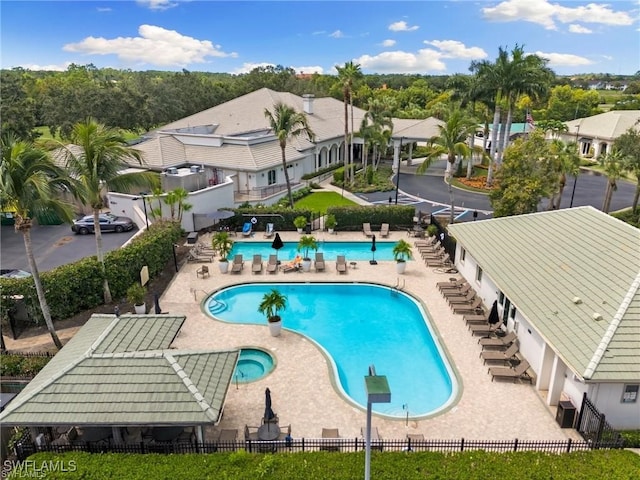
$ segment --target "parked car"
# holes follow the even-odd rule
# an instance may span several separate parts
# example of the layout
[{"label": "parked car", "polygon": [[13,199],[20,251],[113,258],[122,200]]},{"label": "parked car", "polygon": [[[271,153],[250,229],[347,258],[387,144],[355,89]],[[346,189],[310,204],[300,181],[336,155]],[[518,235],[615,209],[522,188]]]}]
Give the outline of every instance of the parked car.
[{"label": "parked car", "polygon": [[31,273],[30,273],[26,271],[15,269],[1,269],[0,272],[0,277],[5,278],[24,278],[31,277]]},{"label": "parked car", "polygon": [[[125,231],[129,231],[137,227],[131,218],[117,216],[110,213],[101,213],[99,217],[101,232],[115,232],[120,233]],[[76,221],[75,220],[71,228],[73,232],[84,235],[95,231],[94,224],[94,219],[93,215],[88,215]]]}]

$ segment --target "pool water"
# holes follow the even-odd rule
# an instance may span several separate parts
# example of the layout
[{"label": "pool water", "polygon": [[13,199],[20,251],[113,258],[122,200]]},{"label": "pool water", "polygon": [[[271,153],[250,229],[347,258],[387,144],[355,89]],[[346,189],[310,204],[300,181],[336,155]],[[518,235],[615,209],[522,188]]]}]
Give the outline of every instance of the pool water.
[{"label": "pool water", "polygon": [[364,378],[370,365],[375,365],[377,375],[386,375],[391,391],[391,404],[373,404],[373,410],[380,414],[400,418],[432,415],[449,406],[454,400],[458,391],[457,380],[442,348],[437,340],[426,313],[413,297],[389,287],[358,283],[262,283],[233,286],[216,292],[206,302],[206,309],[216,318],[228,322],[267,325],[266,319],[256,310],[264,294],[275,287],[288,298],[286,309],[281,312],[283,327],[304,335],[320,346],[331,360],[339,387],[346,398],[366,409],[366,396]]},{"label": "pool water", "polygon": [[[318,241],[318,248],[317,252],[322,252],[324,256],[325,261],[335,261],[338,255],[345,255],[346,261],[363,261],[373,259],[383,261],[390,261],[395,259],[392,252],[395,242],[376,241],[376,252],[371,251],[372,242],[332,242]],[[297,255],[305,253],[297,251],[297,242],[285,242],[283,247],[277,251],[271,247],[272,242],[235,242],[230,257],[237,254],[242,254],[245,259],[250,258],[255,254],[260,254],[266,259],[269,255],[277,253],[279,259],[284,261],[293,259]],[[309,255],[314,258],[315,252],[310,250]]]},{"label": "pool water", "polygon": [[237,383],[246,383],[258,380],[269,374],[275,366],[273,358],[269,353],[261,349],[253,348],[244,348],[240,350],[236,367],[233,374],[233,381]]}]

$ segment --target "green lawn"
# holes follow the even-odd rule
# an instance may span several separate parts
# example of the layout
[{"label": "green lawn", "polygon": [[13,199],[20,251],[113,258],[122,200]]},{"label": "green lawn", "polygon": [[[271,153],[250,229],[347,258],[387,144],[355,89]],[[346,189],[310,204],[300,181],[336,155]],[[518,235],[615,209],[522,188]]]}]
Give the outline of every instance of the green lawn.
[{"label": "green lawn", "polygon": [[307,209],[322,215],[326,214],[327,208],[333,206],[356,205],[356,203],[343,197],[336,192],[315,192],[294,203],[295,208]]}]

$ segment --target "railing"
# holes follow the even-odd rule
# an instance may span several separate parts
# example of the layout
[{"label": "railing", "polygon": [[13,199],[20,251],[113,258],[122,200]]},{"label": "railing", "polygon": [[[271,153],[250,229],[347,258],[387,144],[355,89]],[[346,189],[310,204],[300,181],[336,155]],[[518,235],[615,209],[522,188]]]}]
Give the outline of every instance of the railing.
[{"label": "railing", "polygon": [[608,445],[613,442],[622,446],[624,439],[606,420],[605,414],[601,413],[588,398],[586,393],[584,393],[581,407],[576,427],[576,429],[582,436],[587,441],[593,445],[593,448],[602,448],[602,444]]},{"label": "railing", "polygon": [[[309,438],[299,438],[290,440],[266,441],[211,442],[209,443],[143,442],[131,444],[116,444],[103,441],[99,442],[68,445],[54,445],[48,444],[37,446],[32,443],[21,443],[16,449],[18,459],[23,460],[33,453],[45,451],[59,453],[70,451],[80,451],[92,453],[134,453],[138,454],[155,453],[171,454],[228,452],[242,450],[253,453],[299,452],[318,451],[352,452],[363,451],[366,443],[360,438],[349,439],[345,438],[329,439]],[[622,443],[614,441],[610,442],[602,441],[596,445],[590,441],[554,440],[545,441],[527,440],[467,440],[463,439],[453,440],[426,439],[422,440],[396,439],[372,440],[372,449],[380,451],[429,451],[450,453],[477,450],[499,453],[503,452],[532,451],[560,454],[595,449],[615,449],[622,448]]]}]

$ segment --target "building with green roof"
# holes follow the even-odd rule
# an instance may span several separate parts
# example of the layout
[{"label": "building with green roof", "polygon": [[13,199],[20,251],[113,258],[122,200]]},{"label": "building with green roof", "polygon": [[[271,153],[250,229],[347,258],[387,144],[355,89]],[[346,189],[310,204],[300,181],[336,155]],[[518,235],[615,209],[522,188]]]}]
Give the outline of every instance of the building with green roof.
[{"label": "building with green roof", "polygon": [[640,383],[640,230],[592,207],[581,207],[450,225],[449,232],[456,240],[456,267],[489,306],[497,299],[500,314],[506,329],[517,333],[521,355],[528,360],[535,373],[535,387],[551,407],[567,397],[579,408],[584,392],[616,429],[640,429],[640,402],[638,398]]}]

